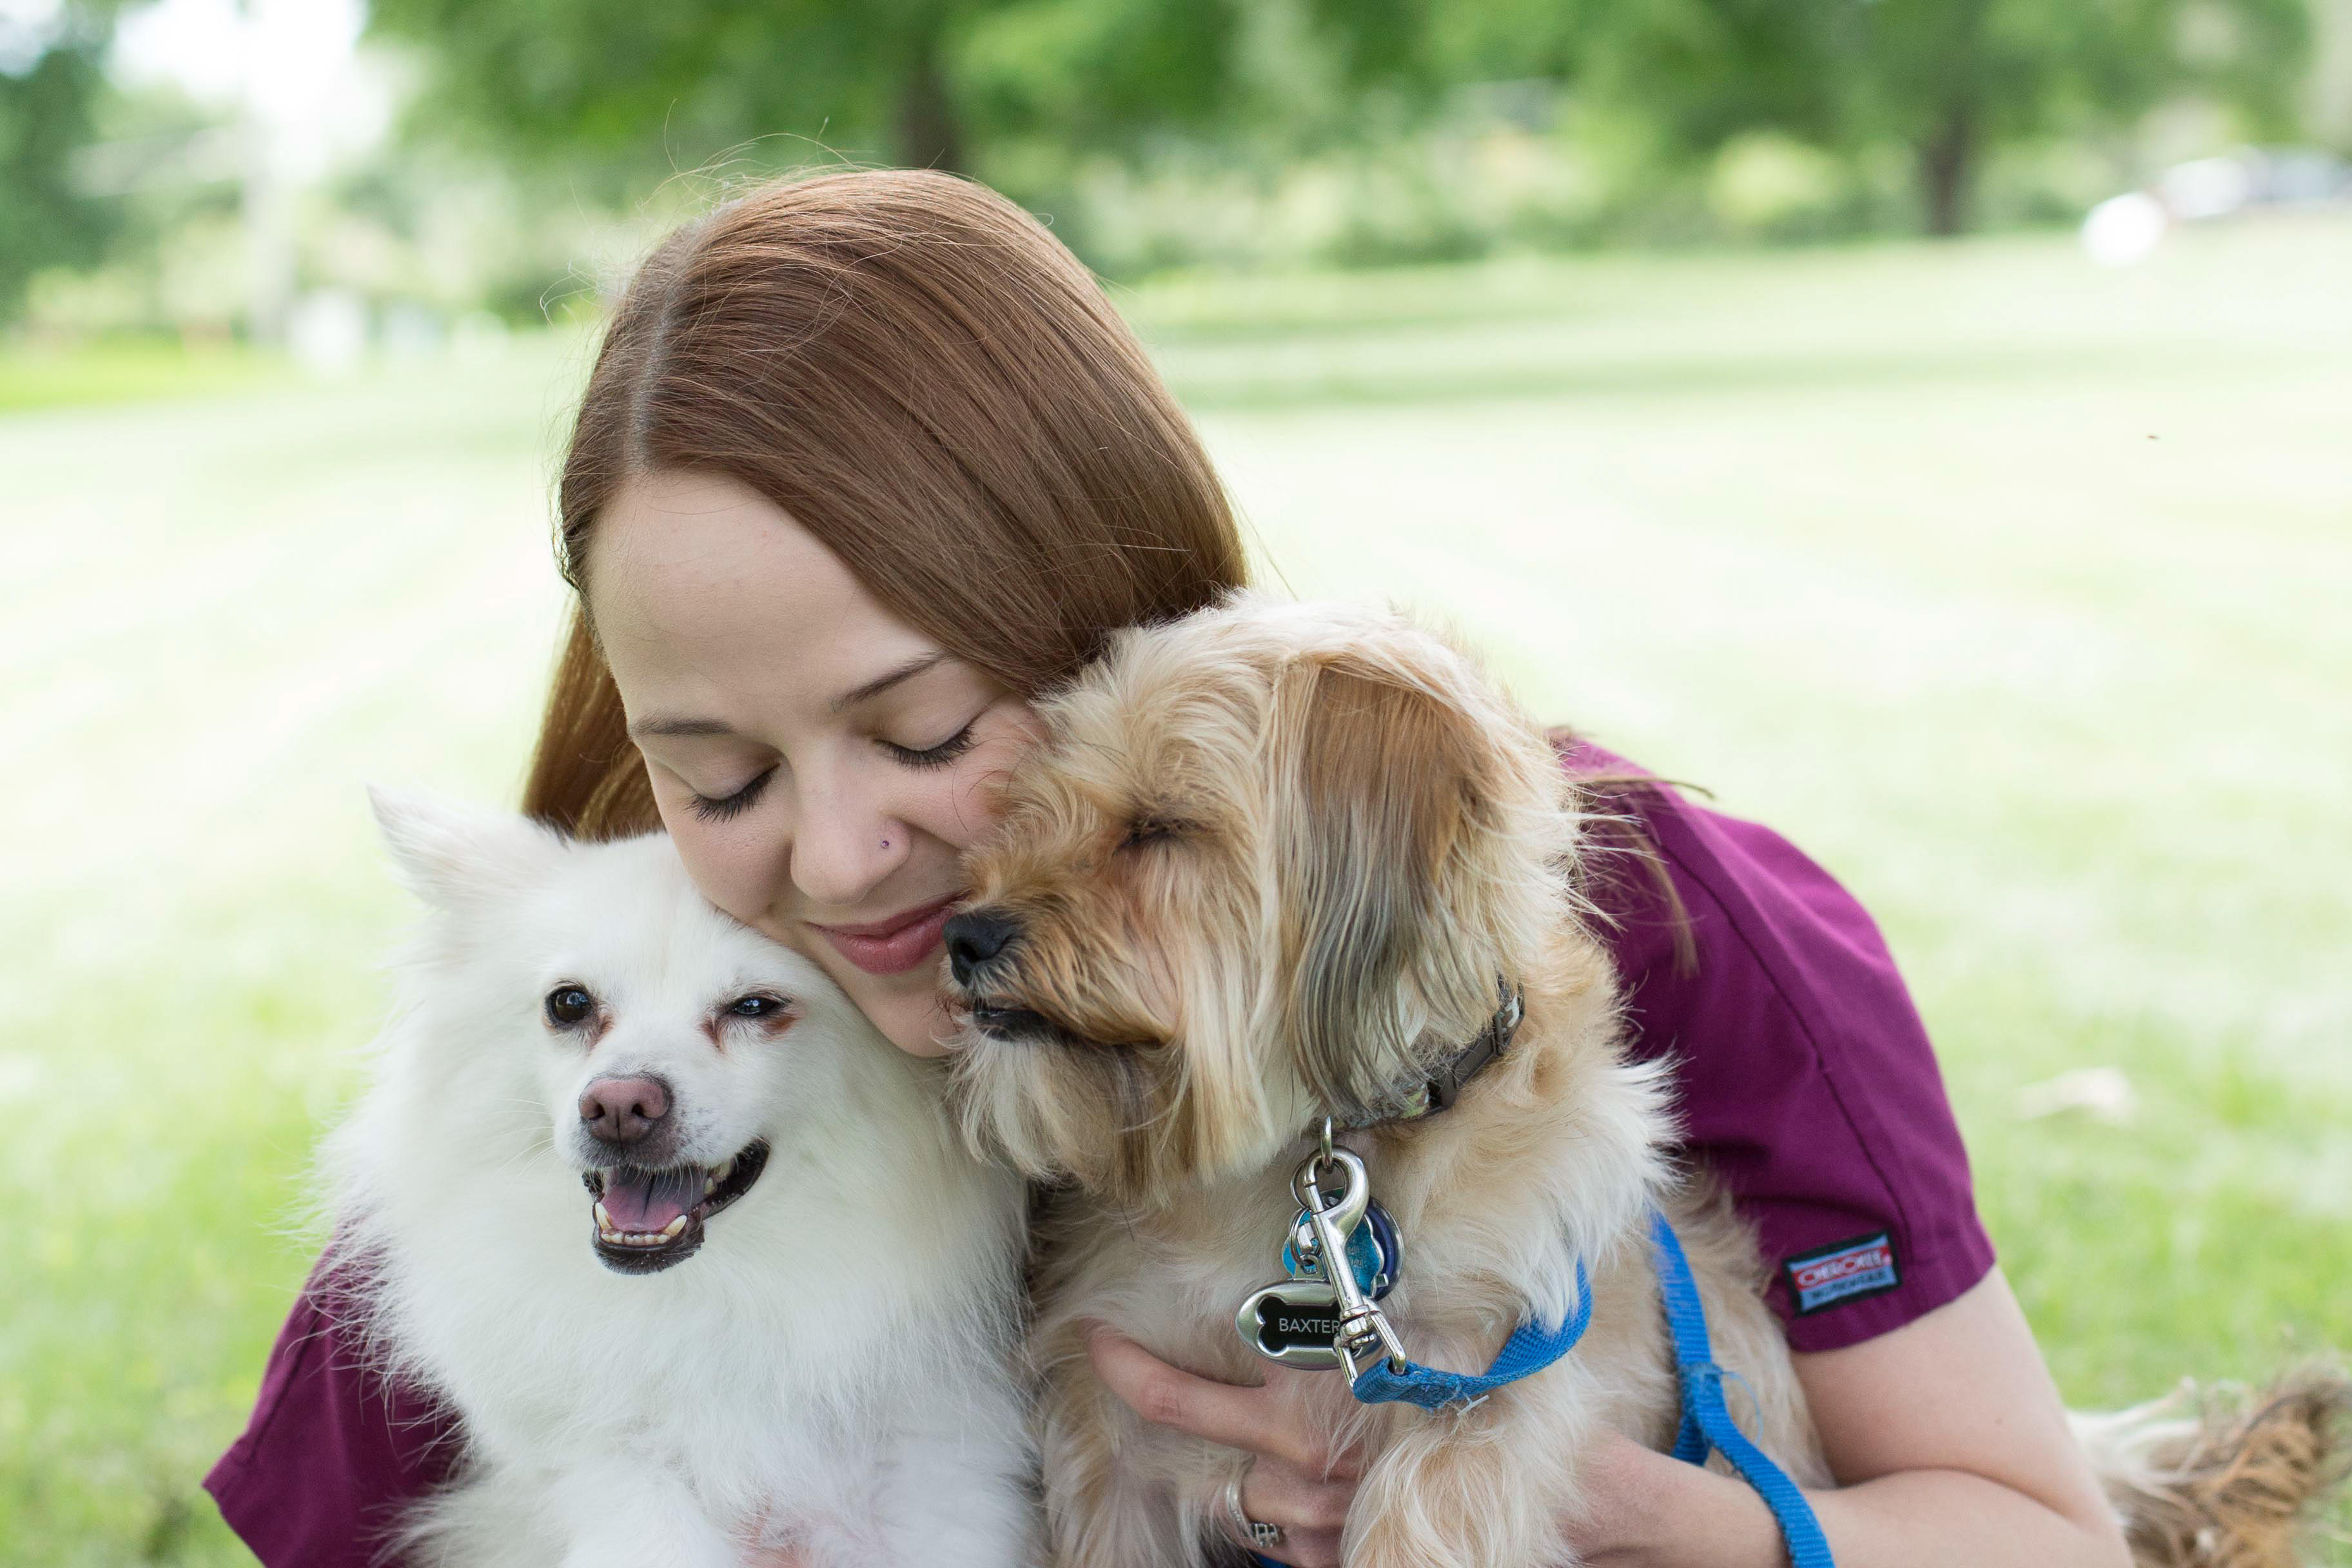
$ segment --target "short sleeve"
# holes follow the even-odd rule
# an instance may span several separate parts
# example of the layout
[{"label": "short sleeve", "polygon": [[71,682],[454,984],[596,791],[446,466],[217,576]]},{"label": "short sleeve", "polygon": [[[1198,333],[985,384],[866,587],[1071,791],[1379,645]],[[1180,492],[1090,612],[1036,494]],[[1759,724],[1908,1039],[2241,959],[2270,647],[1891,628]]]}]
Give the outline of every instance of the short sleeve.
[{"label": "short sleeve", "polygon": [[[1612,793],[1638,832],[1595,880],[1637,1056],[1669,1059],[1678,1086],[1685,1150],[1710,1169],[1756,1234],[1770,1273],[1769,1299],[1798,1352],[1840,1349],[1897,1328],[1953,1300],[1987,1276],[1995,1254],[1976,1211],[1968,1158],[1926,1030],[1877,927],[1857,901],[1821,868],[1768,828],[1695,805],[1664,784],[1638,783]],[[1630,773],[1618,759],[1584,744],[1562,751],[1570,773]],[[1643,839],[1655,863],[1636,864]]]},{"label": "short sleeve", "polygon": [[267,1568],[367,1568],[404,1508],[444,1479],[457,1451],[455,1415],[412,1389],[390,1382],[361,1363],[351,1330],[337,1313],[344,1280],[323,1261],[298,1298],[271,1352],[249,1426],[204,1479],[226,1521]]}]

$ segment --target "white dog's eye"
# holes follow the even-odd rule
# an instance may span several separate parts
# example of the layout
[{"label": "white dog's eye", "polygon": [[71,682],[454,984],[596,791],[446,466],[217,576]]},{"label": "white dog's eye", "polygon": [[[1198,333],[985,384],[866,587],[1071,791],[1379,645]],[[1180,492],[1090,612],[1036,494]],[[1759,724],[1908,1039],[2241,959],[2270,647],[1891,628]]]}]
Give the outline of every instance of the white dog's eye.
[{"label": "white dog's eye", "polygon": [[593,1016],[595,1006],[594,998],[582,987],[565,984],[551,992],[545,999],[545,1013],[550,1025],[561,1028],[569,1028],[585,1022]]},{"label": "white dog's eye", "polygon": [[730,1014],[745,1018],[760,1019],[772,1018],[783,1010],[786,1005],[782,999],[767,994],[751,994],[739,999],[726,1009]]}]

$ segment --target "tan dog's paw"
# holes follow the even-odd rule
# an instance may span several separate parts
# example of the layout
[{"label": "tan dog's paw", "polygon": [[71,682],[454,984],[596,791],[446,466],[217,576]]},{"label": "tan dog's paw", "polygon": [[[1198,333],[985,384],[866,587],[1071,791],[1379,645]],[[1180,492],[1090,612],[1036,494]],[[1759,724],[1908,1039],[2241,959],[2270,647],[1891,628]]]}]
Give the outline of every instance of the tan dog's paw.
[{"label": "tan dog's paw", "polygon": [[1559,1522],[1554,1493],[1559,1489],[1559,1455],[1549,1451],[1514,1452],[1509,1429],[1436,1415],[1382,1454],[1359,1492],[1341,1550],[1345,1568],[1460,1568],[1465,1564],[1564,1564],[1571,1562]]}]

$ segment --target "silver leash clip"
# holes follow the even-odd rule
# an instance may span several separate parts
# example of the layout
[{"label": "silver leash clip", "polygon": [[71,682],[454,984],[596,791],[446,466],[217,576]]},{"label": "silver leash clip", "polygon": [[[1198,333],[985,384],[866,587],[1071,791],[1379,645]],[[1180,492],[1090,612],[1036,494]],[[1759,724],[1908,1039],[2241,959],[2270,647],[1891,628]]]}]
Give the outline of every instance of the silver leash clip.
[{"label": "silver leash clip", "polygon": [[1399,1373],[1407,1365],[1403,1349],[1381,1310],[1367,1296],[1349,1262],[1348,1241],[1370,1207],[1370,1180],[1360,1156],[1332,1145],[1330,1123],[1325,1121],[1318,1148],[1300,1162],[1290,1185],[1307,1218],[1292,1236],[1293,1276],[1254,1291],[1236,1310],[1236,1330],[1256,1353],[1282,1364],[1306,1369],[1343,1371],[1351,1385],[1366,1366],[1383,1355]]}]

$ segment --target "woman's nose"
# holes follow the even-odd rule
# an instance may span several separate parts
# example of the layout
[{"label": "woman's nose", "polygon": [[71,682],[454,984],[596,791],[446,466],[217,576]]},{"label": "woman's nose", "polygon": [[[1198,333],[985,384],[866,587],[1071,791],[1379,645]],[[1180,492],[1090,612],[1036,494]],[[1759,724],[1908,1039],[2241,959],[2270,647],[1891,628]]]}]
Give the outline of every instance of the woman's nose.
[{"label": "woman's nose", "polygon": [[908,832],[895,819],[848,792],[804,793],[796,816],[790,868],[793,884],[813,906],[828,912],[859,911],[858,905],[906,858]]}]

